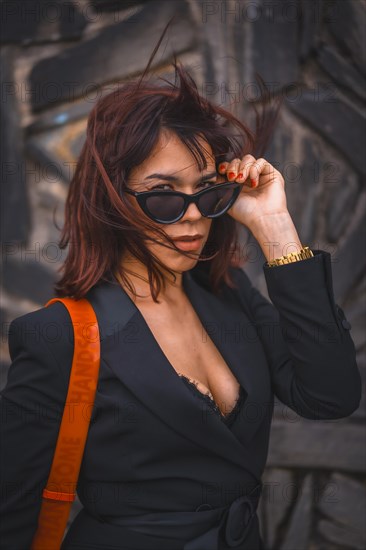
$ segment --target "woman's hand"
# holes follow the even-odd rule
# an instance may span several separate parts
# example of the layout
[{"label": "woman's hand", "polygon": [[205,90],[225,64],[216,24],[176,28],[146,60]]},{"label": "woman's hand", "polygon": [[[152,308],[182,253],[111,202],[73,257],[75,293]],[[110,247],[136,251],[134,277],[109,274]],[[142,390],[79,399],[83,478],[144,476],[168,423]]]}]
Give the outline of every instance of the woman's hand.
[{"label": "woman's hand", "polygon": [[219,166],[219,174],[226,177],[230,181],[235,181],[242,184],[242,188],[238,197],[234,204],[227,212],[231,216],[236,220],[245,225],[252,231],[257,225],[261,218],[274,215],[288,213],[286,197],[284,188],[285,186],[284,179],[279,171],[267,161],[263,158],[256,159],[253,155],[247,154],[242,159],[236,158],[229,162],[222,162]]}]

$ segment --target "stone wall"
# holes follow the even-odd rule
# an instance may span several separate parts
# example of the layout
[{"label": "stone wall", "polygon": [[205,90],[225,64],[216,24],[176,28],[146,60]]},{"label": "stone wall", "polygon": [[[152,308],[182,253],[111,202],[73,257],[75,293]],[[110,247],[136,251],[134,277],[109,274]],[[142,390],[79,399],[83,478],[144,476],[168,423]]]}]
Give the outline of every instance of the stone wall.
[{"label": "stone wall", "polygon": [[[254,74],[257,70],[276,95],[284,94],[285,101],[273,139],[265,155],[284,174],[289,207],[303,244],[331,251],[336,302],[343,308],[350,323],[363,381],[366,373],[365,310],[365,170],[365,52],[366,6],[364,0],[256,0],[200,2],[196,1],[48,0],[6,1],[2,2],[1,55],[1,159],[2,222],[3,238],[1,302],[2,324],[2,387],[10,362],[7,345],[7,326],[14,317],[39,308],[52,296],[52,286],[65,254],[56,248],[68,184],[85,136],[87,115],[98,98],[143,69],[163,27],[173,13],[178,14],[174,30],[169,31],[155,59],[154,71],[169,78],[172,74],[170,65],[173,49],[189,68],[204,95],[251,121],[251,103],[257,100]],[[307,421],[278,403],[275,411],[267,466],[264,478],[265,488],[259,510],[263,538],[268,549],[293,550],[360,550],[366,547],[365,436],[365,396],[360,407],[350,418],[334,421]],[[261,264],[265,259],[250,234],[243,232],[243,249],[247,254],[247,272],[264,295],[268,296]],[[70,520],[77,514],[81,503],[75,502]]]}]

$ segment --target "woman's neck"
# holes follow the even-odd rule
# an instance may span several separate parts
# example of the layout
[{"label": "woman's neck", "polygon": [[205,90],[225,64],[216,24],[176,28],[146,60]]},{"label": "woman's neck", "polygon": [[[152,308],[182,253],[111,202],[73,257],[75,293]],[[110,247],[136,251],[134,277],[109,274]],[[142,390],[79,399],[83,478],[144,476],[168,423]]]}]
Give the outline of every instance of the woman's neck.
[{"label": "woman's neck", "polygon": [[[139,296],[135,299],[144,303],[152,301],[150,286],[148,279],[148,271],[146,266],[136,259],[125,258],[120,264],[123,271]],[[159,301],[169,303],[174,303],[181,298],[184,293],[182,282],[182,272],[175,272],[176,278],[174,282],[172,275],[163,269],[162,270],[164,275],[165,287],[162,286],[158,297]],[[116,274],[116,278],[126,291],[127,290],[118,272]]]}]

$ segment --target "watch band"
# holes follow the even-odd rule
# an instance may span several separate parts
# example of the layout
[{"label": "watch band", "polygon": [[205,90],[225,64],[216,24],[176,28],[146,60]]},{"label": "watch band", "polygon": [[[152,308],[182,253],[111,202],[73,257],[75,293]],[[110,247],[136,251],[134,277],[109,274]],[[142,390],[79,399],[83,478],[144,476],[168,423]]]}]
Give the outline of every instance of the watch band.
[{"label": "watch band", "polygon": [[296,253],[292,252],[287,255],[268,261],[267,264],[268,267],[272,267],[290,263],[313,257],[314,255],[312,251],[308,246],[302,248],[299,252]]}]

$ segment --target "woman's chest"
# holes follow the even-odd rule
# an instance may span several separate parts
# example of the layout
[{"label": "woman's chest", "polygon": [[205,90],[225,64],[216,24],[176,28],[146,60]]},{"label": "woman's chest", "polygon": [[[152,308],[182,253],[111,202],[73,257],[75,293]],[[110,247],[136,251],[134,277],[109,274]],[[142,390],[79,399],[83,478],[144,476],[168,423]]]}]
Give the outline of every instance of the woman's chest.
[{"label": "woman's chest", "polygon": [[213,342],[205,328],[194,311],[186,311],[182,315],[167,313],[163,314],[153,314],[142,308],[141,311],[148,326],[158,344],[172,367],[179,375],[183,375],[195,382],[197,389],[203,393],[209,393],[224,414],[228,413],[234,405],[238,397],[239,389],[239,383],[218,349]]}]

